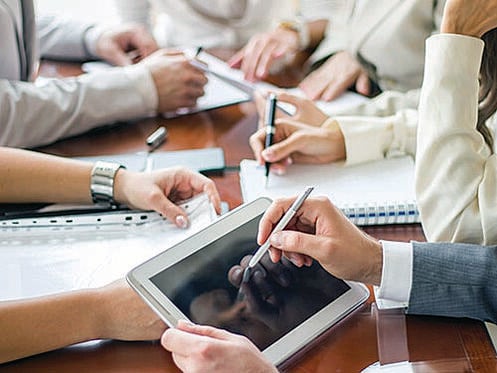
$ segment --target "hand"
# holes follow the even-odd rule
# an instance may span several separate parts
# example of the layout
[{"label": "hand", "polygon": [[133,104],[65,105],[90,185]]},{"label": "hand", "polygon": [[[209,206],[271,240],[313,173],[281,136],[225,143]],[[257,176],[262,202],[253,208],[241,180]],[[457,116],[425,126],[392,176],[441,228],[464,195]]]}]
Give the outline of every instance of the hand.
[{"label": "hand", "polygon": [[[295,107],[295,115],[290,116],[283,114],[281,110],[276,110],[276,118],[289,118],[295,121],[302,122],[309,125],[316,126],[320,126],[329,117],[311,100],[296,96],[283,92],[276,92],[278,101],[288,103]],[[262,92],[255,92],[254,99],[259,117],[259,128],[263,128],[267,94]]]},{"label": "hand", "polygon": [[190,198],[195,195],[204,192],[208,195],[217,212],[220,213],[220,198],[213,181],[202,175],[183,168],[178,167],[158,170],[148,173],[138,173],[120,169],[116,175],[114,190],[116,201],[126,204],[131,207],[147,210],[154,210],[158,212],[181,228],[186,228],[188,225],[188,219],[185,211],[173,203]]},{"label": "hand", "polygon": [[299,48],[299,35],[294,31],[282,28],[276,28],[275,30],[265,33],[258,34],[252,37],[244,48],[237,52],[227,63],[234,68],[239,68],[245,73],[245,79],[252,81],[261,80],[267,77],[270,68],[275,61],[284,57],[298,52]]},{"label": "hand", "polygon": [[345,141],[340,128],[336,121],[332,127],[327,128],[315,127],[294,120],[279,118],[275,122],[274,144],[265,150],[265,128],[261,128],[251,136],[249,141],[255,157],[258,163],[262,166],[266,161],[271,163],[271,171],[281,174],[285,172],[287,166],[293,163],[303,163],[320,164],[327,163],[345,158]]},{"label": "hand", "polygon": [[165,349],[171,352],[175,363],[181,371],[194,373],[199,372],[215,372],[219,373],[228,372],[248,373],[253,372],[277,372],[277,370],[264,356],[246,337],[229,333],[223,330],[207,326],[194,325],[180,320],[176,328],[169,329],[162,335],[161,343]]},{"label": "hand", "polygon": [[151,309],[127,284],[124,280],[118,280],[104,287],[95,290],[96,294],[95,303],[98,311],[96,315],[97,326],[99,338],[106,339],[133,340],[158,340],[166,328],[166,326],[156,314]]},{"label": "hand", "polygon": [[131,24],[113,27],[103,32],[97,40],[96,51],[99,57],[115,65],[124,66],[132,64],[135,61],[127,55],[127,52],[133,51],[137,51],[140,58],[144,58],[158,49],[157,43],[154,39],[143,26]]},{"label": "hand", "polygon": [[[270,251],[271,259],[275,262],[279,261],[283,255],[291,258],[293,263],[301,266],[305,264],[309,257],[313,258],[319,262],[324,269],[334,276],[346,280],[358,281],[375,285],[380,285],[383,262],[381,245],[378,241],[367,235],[354,225],[325,197],[308,198],[284,230],[271,236],[271,244]],[[269,236],[274,227],[296,198],[288,198],[275,201],[266,211],[259,224],[259,230],[257,238],[258,243],[262,244]]]},{"label": "hand", "polygon": [[487,32],[497,27],[497,0],[474,0],[470,1],[460,0],[448,0],[445,5],[441,28],[441,33],[450,33],[466,35],[481,38]]},{"label": "hand", "polygon": [[346,91],[350,87],[354,86],[357,92],[366,96],[370,94],[371,90],[371,86],[367,72],[355,58],[347,51],[343,51],[335,54],[325,63],[319,68],[310,74],[301,82],[299,86],[311,100],[316,100],[321,99],[326,101],[330,101],[336,98]]},{"label": "hand", "polygon": [[165,50],[159,50],[140,62],[150,70],[157,90],[159,101],[158,108],[159,112],[165,112],[184,107],[194,107],[198,98],[204,95],[204,87],[207,82],[207,79],[202,71],[192,66],[185,56],[177,52],[169,52]]}]

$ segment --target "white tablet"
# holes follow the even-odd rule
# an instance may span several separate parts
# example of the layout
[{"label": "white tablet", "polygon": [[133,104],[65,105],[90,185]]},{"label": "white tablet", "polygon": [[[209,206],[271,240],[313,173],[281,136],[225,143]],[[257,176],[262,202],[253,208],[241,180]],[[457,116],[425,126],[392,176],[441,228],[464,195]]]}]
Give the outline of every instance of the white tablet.
[{"label": "white tablet", "polygon": [[239,207],[221,218],[206,228],[137,267],[128,273],[127,279],[130,284],[169,326],[175,326],[179,319],[188,319],[196,323],[214,326],[245,335],[254,342],[275,366],[282,363],[364,302],[369,296],[368,288],[359,284],[340,280],[330,275],[315,261],[311,267],[298,268],[287,261],[273,264],[266,255],[252,273],[250,280],[239,289],[239,273],[235,270],[243,258],[254,253],[257,248],[256,237],[260,218],[271,202],[268,198],[261,198]]}]

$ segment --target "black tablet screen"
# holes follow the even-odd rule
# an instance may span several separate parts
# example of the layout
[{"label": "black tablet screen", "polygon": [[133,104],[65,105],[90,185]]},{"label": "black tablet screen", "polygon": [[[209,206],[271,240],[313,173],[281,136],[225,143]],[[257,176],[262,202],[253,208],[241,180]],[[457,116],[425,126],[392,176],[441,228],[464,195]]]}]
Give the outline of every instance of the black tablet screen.
[{"label": "black tablet screen", "polygon": [[271,262],[267,253],[251,274],[249,281],[240,287],[241,271],[237,271],[232,267],[239,265],[243,258],[255,252],[258,247],[255,239],[258,228],[259,216],[218,239],[195,253],[153,276],[150,281],[174,303],[193,322],[215,326],[247,336],[262,350],[274,342],[350,289],[346,283],[330,275],[315,261],[311,267],[298,268],[285,259],[275,264]]}]

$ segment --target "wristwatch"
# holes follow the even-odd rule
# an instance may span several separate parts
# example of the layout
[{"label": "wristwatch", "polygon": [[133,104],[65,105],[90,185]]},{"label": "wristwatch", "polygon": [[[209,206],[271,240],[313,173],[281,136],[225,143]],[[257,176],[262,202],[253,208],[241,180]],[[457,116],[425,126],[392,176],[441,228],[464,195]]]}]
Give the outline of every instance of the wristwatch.
[{"label": "wristwatch", "polygon": [[94,204],[105,204],[111,206],[118,206],[114,198],[114,182],[116,174],[118,170],[125,167],[117,163],[106,162],[102,161],[97,161],[94,166],[91,173],[90,186],[91,196]]},{"label": "wristwatch", "polygon": [[292,31],[296,32],[298,36],[299,44],[299,50],[305,50],[309,46],[310,42],[310,35],[308,26],[306,22],[301,18],[297,18],[293,20],[287,20],[279,22],[278,27]]}]

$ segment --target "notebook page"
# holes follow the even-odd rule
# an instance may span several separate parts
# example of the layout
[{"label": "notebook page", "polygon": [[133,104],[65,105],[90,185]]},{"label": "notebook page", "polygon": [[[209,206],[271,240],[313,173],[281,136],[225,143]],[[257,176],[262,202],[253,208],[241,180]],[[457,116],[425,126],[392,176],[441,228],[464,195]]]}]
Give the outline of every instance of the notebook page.
[{"label": "notebook page", "polygon": [[281,176],[270,173],[267,187],[265,187],[264,168],[257,165],[255,160],[243,160],[240,165],[240,182],[244,202],[251,201],[261,196],[266,196],[272,198],[284,197],[297,195],[308,185],[315,186],[312,196],[323,195],[329,197],[334,204],[341,208],[349,206],[365,206],[370,204],[382,206],[394,203],[415,201],[414,180],[414,163],[411,157],[399,157],[346,167],[343,162],[320,165],[291,165],[288,169],[286,174]]}]

